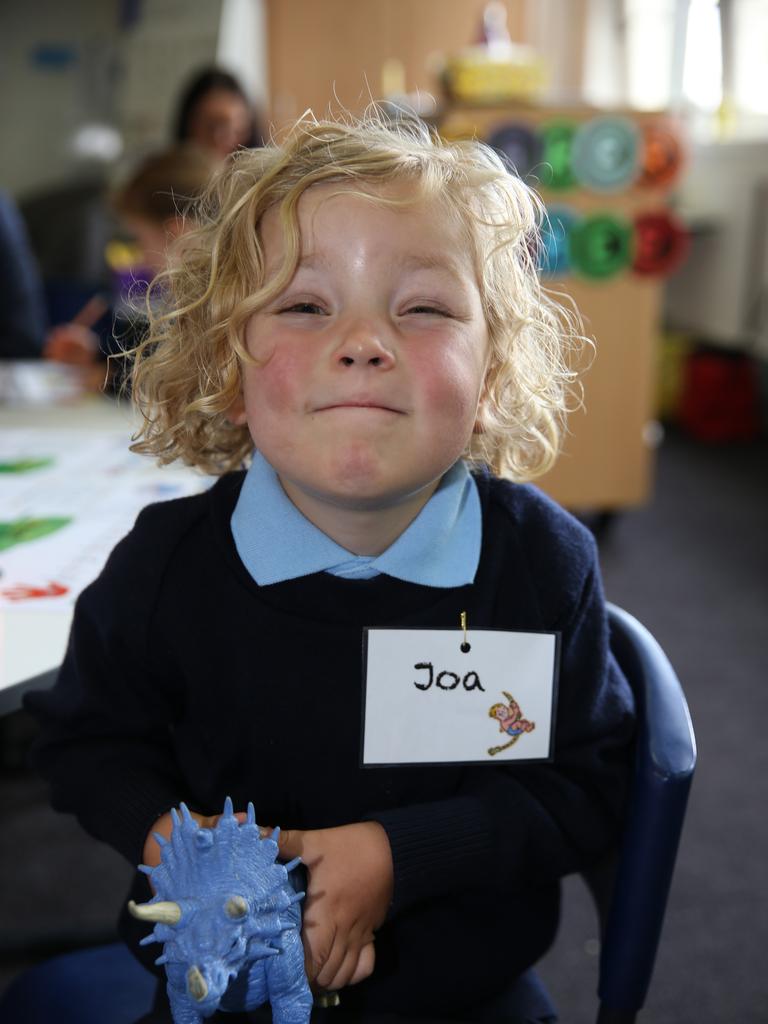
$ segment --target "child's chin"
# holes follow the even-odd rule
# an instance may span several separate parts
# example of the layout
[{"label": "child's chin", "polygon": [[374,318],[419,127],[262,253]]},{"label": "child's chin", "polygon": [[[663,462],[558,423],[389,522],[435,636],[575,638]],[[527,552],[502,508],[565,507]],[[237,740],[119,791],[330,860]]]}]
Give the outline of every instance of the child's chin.
[{"label": "child's chin", "polygon": [[329,480],[342,492],[350,495],[367,496],[373,497],[381,486],[385,475],[385,468],[380,457],[365,444],[356,443],[347,447],[342,451],[336,453],[329,468]]}]

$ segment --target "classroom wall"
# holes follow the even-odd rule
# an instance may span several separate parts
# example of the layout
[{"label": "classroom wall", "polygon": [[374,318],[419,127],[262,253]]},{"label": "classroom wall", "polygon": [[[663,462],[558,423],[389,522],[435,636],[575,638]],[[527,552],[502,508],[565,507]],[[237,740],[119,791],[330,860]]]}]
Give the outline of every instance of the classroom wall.
[{"label": "classroom wall", "polygon": [[162,145],[169,137],[172,119],[180,86],[196,68],[215,62],[222,5],[221,0],[153,0],[142,5],[140,19],[121,34],[120,54],[122,79],[118,97],[117,118],[124,134],[126,149],[130,152]]},{"label": "classroom wall", "polygon": [[[173,111],[181,84],[195,68],[219,59],[241,73],[251,66],[253,73],[243,75],[244,83],[256,97],[264,92],[265,71],[258,70],[259,35],[263,36],[262,0],[151,0],[145,3],[108,0],[31,0],[25,3],[0,3],[0,136],[4,141],[0,155],[0,185],[22,199],[40,190],[78,178],[90,178],[107,172],[106,162],[79,157],[73,148],[74,133],[84,125],[97,124],[115,127],[122,137],[123,151],[129,157],[169,140]],[[236,17],[247,18],[247,30],[238,35],[230,30]]]},{"label": "classroom wall", "polygon": [[[381,96],[383,65],[392,58],[402,61],[405,88],[438,92],[434,66],[446,55],[477,39],[486,0],[95,0],[26,0],[14,3],[0,1],[0,130],[5,141],[0,157],[0,184],[22,199],[49,186],[106,173],[105,163],[79,158],[72,148],[73,135],[81,125],[97,123],[117,128],[127,161],[169,139],[172,115],[180,87],[194,68],[216,61],[235,72],[263,112],[278,127],[310,106],[321,114],[331,103],[359,111],[372,96]],[[513,40],[530,43],[546,57],[552,73],[544,97],[551,102],[575,101],[580,91],[585,16],[591,0],[503,0]]]},{"label": "classroom wall", "polygon": [[0,185],[18,195],[62,180],[78,170],[79,162],[69,146],[74,131],[83,123],[110,117],[114,101],[113,74],[116,51],[117,3],[113,0],[79,0],[70,4],[55,0],[0,3],[0,137],[3,141],[0,153]]},{"label": "classroom wall", "polygon": [[693,244],[687,260],[669,281],[666,292],[665,317],[670,326],[690,333],[699,339],[736,349],[747,348],[754,354],[768,359],[768,141],[755,139],[701,144],[692,147],[687,172],[678,191],[679,211],[693,232]]}]

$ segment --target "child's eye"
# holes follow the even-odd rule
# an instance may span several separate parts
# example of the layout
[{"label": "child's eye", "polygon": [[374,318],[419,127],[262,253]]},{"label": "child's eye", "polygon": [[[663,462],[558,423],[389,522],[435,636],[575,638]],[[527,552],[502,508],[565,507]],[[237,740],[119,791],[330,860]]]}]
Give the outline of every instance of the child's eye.
[{"label": "child's eye", "polygon": [[279,310],[280,313],[294,313],[305,314],[324,315],[324,310],[318,304],[309,302],[298,302]]},{"label": "child's eye", "polygon": [[406,311],[409,315],[414,313],[446,317],[451,315],[448,311],[442,308],[425,304],[418,304],[408,308]]}]

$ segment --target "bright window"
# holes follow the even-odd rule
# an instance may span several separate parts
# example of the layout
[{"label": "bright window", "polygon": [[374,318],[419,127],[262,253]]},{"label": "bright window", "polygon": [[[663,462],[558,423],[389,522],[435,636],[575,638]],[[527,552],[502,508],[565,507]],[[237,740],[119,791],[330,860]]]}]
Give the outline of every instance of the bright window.
[{"label": "bright window", "polygon": [[668,106],[671,98],[673,42],[676,4],[679,0],[625,0],[627,62],[626,97],[630,105],[638,109],[662,109]]},{"label": "bright window", "polygon": [[768,0],[738,0],[734,10],[734,47],[736,56],[734,72],[734,100],[738,108],[751,113],[768,114]]},{"label": "bright window", "polygon": [[683,80],[683,97],[691,104],[704,110],[714,111],[720,106],[723,97],[722,80],[722,54],[719,3],[715,0],[691,0],[688,13]]}]

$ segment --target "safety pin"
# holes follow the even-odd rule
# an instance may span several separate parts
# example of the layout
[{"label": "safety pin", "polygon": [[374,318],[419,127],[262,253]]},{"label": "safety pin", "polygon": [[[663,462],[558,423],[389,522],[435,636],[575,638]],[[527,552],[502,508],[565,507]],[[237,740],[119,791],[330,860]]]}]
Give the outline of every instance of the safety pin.
[{"label": "safety pin", "polygon": [[464,653],[468,653],[471,649],[471,645],[468,641],[467,630],[467,614],[465,610],[460,613],[460,626],[463,631],[464,639],[460,646],[460,650]]}]

